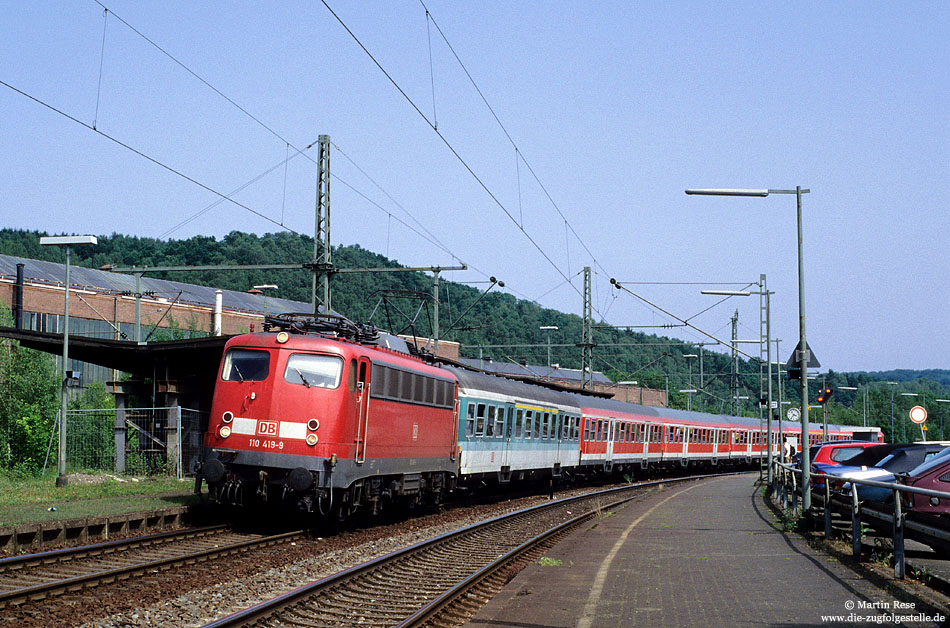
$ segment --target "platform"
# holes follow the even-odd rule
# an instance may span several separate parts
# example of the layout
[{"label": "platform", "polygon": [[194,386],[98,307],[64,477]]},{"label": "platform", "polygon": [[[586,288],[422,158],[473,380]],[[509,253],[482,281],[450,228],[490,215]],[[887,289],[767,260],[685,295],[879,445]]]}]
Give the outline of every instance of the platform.
[{"label": "platform", "polygon": [[783,534],[780,519],[767,507],[756,484],[758,473],[675,484],[628,505],[607,511],[547,552],[545,559],[524,569],[466,625],[470,628],[538,628],[677,627],[730,628],[756,626],[865,626],[896,625],[891,616],[918,616],[916,621],[902,621],[905,626],[938,626],[945,620],[933,621],[935,615],[949,612],[900,593],[888,592],[833,559],[810,548],[799,536]]}]

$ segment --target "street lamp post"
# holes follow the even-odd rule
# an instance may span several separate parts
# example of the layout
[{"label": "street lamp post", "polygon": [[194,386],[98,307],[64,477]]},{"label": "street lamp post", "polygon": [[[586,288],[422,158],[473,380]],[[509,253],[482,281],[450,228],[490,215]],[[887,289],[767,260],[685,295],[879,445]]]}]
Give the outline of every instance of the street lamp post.
[{"label": "street lamp post", "polygon": [[70,269],[71,246],[78,245],[97,245],[97,237],[90,235],[83,236],[45,236],[40,238],[40,244],[48,246],[61,246],[65,247],[66,262],[65,267],[65,290],[63,340],[62,375],[61,394],[61,407],[59,419],[58,465],[58,473],[55,486],[61,487],[67,485],[66,468],[66,435],[67,421],[66,417],[68,400],[67,393],[67,387],[69,382],[68,363]]},{"label": "street lamp post", "polygon": [[[858,387],[848,386],[838,386],[837,389],[840,390],[845,390],[857,392],[859,389]],[[864,408],[865,412],[863,420],[863,424],[866,428],[867,425],[866,408],[866,403]],[[868,389],[865,389],[865,393],[866,391]],[[853,411],[853,404],[852,409]],[[857,394],[856,397],[857,399]]]},{"label": "street lamp post", "polygon": [[[943,440],[944,436],[944,412],[941,412],[940,423],[940,431],[941,435],[939,440]],[[935,399],[935,402],[940,403],[950,403],[950,399]]]},{"label": "street lamp post", "polygon": [[[625,401],[629,403],[629,386],[637,386],[638,382],[635,380],[626,380],[617,382],[617,385],[624,386],[625,394]],[[640,401],[642,402],[642,388]]]},{"label": "street lamp post", "polygon": [[551,354],[551,332],[556,331],[560,328],[557,326],[540,326],[539,329],[547,332],[547,365],[549,369],[549,379],[551,379],[550,374],[551,365],[552,361]]},{"label": "street lamp post", "polygon": [[808,432],[809,424],[807,367],[810,357],[806,341],[804,290],[803,240],[802,229],[802,195],[811,191],[797,186],[794,190],[782,189],[687,189],[685,194],[692,195],[733,196],[748,197],[766,197],[772,194],[792,194],[796,195],[797,215],[798,271],[799,287],[799,359],[802,376],[801,381],[802,410],[801,419],[802,484],[803,504],[804,511],[809,512],[811,505],[810,466],[810,457]]},{"label": "street lamp post", "polygon": [[891,387],[891,405],[890,428],[890,437],[892,443],[896,441],[894,430],[894,387],[898,383],[889,381],[885,383]]},{"label": "street lamp post", "polygon": [[687,399],[688,401],[688,405],[687,409],[691,411],[691,395],[697,391],[693,387],[692,383],[691,368],[691,359],[697,358],[699,356],[696,354],[683,354],[683,358],[686,359],[688,366],[688,384],[687,389],[691,392],[687,393],[688,395]]}]

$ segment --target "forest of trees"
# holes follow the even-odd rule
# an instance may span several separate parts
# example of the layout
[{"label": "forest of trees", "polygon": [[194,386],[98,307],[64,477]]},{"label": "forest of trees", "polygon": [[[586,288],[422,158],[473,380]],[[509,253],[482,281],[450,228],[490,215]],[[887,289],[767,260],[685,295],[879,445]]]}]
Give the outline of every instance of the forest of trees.
[{"label": "forest of trees", "polygon": [[[538,327],[557,326],[550,339],[554,347],[551,360],[566,368],[580,368],[582,317],[553,310],[502,292],[492,291],[483,298],[476,288],[443,280],[440,284],[440,326],[442,339],[460,342],[463,357],[491,357],[497,361],[526,361],[536,364],[547,363],[547,337]],[[612,329],[595,329],[595,368],[615,381],[634,380],[648,387],[670,390],[670,406],[686,408],[688,398],[678,390],[686,387],[690,370],[693,388],[700,389],[692,398],[692,409],[730,413],[731,362],[727,354],[705,351],[702,388],[695,359],[690,366],[683,354],[697,353],[697,348],[678,339]],[[203,236],[167,241],[114,234],[101,236],[96,247],[75,247],[72,262],[85,267],[306,263],[312,259],[313,239],[288,233],[257,235],[234,231],[220,240]],[[893,393],[896,437],[907,431],[907,408],[918,402],[938,417],[932,424],[939,431],[940,413],[950,414],[949,406],[933,401],[938,398],[950,398],[950,371],[891,371],[883,373],[828,373],[814,383],[815,394],[820,385],[856,387],[858,391],[838,390],[824,409],[812,414],[818,422],[825,411],[830,423],[862,424],[866,397],[870,424],[881,425],[890,441],[890,418]],[[0,354],[0,429],[8,451],[0,451],[0,466],[8,466],[13,458],[34,460],[10,451],[11,444],[41,430],[33,427],[52,423],[58,390],[50,356],[35,354],[4,340]],[[431,294],[433,277],[422,272],[336,274],[332,279],[333,309],[354,320],[366,322],[380,301],[380,290],[398,290]],[[309,303],[313,276],[306,270],[274,270],[270,271],[217,271],[153,274],[149,276],[242,291],[256,284],[278,284],[280,297]],[[64,259],[61,249],[39,245],[42,232],[1,229],[0,253],[61,263]],[[334,247],[333,261],[336,268],[398,267],[398,263],[355,245]],[[759,396],[759,363],[740,359],[739,395],[748,397],[743,414],[760,416],[755,403]],[[381,309],[370,322],[390,331],[403,332],[404,321],[386,317]],[[413,331],[421,336],[430,334],[431,302],[426,316],[420,317]],[[798,405],[798,382],[784,382],[785,398]],[[25,396],[29,401],[12,401],[22,387],[43,392]],[[25,372],[35,372],[41,384],[21,382]],[[535,347],[483,349],[484,345],[525,345]],[[416,311],[418,302],[401,308]],[[899,393],[919,394],[913,399]]]}]

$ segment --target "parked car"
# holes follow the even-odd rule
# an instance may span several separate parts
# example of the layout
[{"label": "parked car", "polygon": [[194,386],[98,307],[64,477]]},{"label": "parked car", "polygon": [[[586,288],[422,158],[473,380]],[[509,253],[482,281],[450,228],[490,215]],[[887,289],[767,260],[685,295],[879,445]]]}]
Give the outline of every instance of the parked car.
[{"label": "parked car", "polygon": [[[811,473],[820,472],[824,469],[839,465],[847,461],[854,456],[861,453],[867,448],[880,445],[878,443],[867,441],[831,441],[821,443],[810,448],[811,468]],[[823,487],[824,479],[820,477],[812,477],[812,487]],[[800,456],[797,462],[797,466],[801,465]]]},{"label": "parked car", "polygon": [[[810,446],[809,450],[811,463],[839,464],[852,456],[862,452],[865,448],[877,445],[880,443],[868,441],[827,441]],[[799,467],[801,466],[801,453],[800,451],[792,457],[792,464]]]},{"label": "parked car", "polygon": [[[950,446],[944,451],[906,473],[895,476],[898,482],[903,485],[944,492],[950,492]],[[950,516],[950,499],[907,493],[902,493],[902,503],[908,510],[946,517]]]},{"label": "parked car", "polygon": [[[946,450],[948,446],[941,444],[907,444],[903,445],[885,445],[869,448],[864,452],[848,460],[847,464],[829,468],[824,472],[841,480],[852,479],[860,479],[884,482],[894,482],[897,474],[908,472]],[[887,502],[893,499],[893,490],[885,488],[858,484],[858,494],[860,499],[882,502]],[[831,480],[833,487],[839,487],[843,490],[850,491],[850,483]]]}]

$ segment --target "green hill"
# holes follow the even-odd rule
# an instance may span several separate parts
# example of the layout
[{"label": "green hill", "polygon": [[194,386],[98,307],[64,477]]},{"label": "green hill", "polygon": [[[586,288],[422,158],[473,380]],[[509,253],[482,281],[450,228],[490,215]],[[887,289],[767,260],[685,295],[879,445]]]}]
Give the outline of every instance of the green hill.
[{"label": "green hill", "polygon": [[[580,368],[582,317],[546,308],[495,290],[480,300],[481,292],[473,287],[442,280],[440,284],[440,337],[461,343],[463,357],[491,356],[497,361],[521,361],[543,365],[547,360],[547,338],[538,327],[556,325],[559,329],[550,336],[552,344],[570,346],[553,348],[551,360],[566,368]],[[312,259],[313,239],[286,233],[256,235],[234,231],[220,240],[203,236],[167,241],[116,234],[100,236],[97,247],[75,247],[72,257],[75,264],[96,268],[107,264],[141,266],[304,263]],[[595,329],[595,369],[604,372],[615,381],[634,379],[646,386],[671,390],[670,401],[673,407],[686,407],[686,395],[676,392],[685,386],[688,368],[684,354],[696,351],[678,339],[627,331]],[[890,398],[893,391],[921,393],[921,401],[950,397],[950,371],[892,371],[877,373],[828,373],[823,380],[829,385],[859,387],[859,391],[838,391],[826,410],[836,423],[862,423],[865,388],[875,423],[890,417]],[[432,294],[432,274],[404,272],[396,273],[339,273],[332,278],[333,308],[356,321],[367,321],[378,305],[382,289]],[[280,297],[309,302],[313,276],[305,270],[276,270],[272,271],[217,271],[153,274],[162,278],[241,291],[257,284],[278,284]],[[727,355],[706,352],[704,356],[705,390],[693,398],[693,409],[728,413],[730,361]],[[40,232],[5,229],[0,230],[0,253],[62,263],[62,251],[39,245]],[[338,268],[400,267],[396,262],[355,245],[334,247],[333,264]],[[759,394],[759,363],[740,360],[740,394],[755,400]],[[390,331],[403,332],[404,323],[397,317],[386,318],[381,307],[371,322]],[[419,316],[414,331],[420,335],[430,335],[431,303],[428,315]],[[786,396],[797,404],[798,382],[785,386]],[[527,345],[538,346],[485,349],[484,345]],[[692,364],[694,388],[698,383],[698,367]],[[414,314],[418,302],[401,307]],[[758,417],[758,410],[749,409],[747,413]],[[884,381],[897,381],[894,387]]]}]

